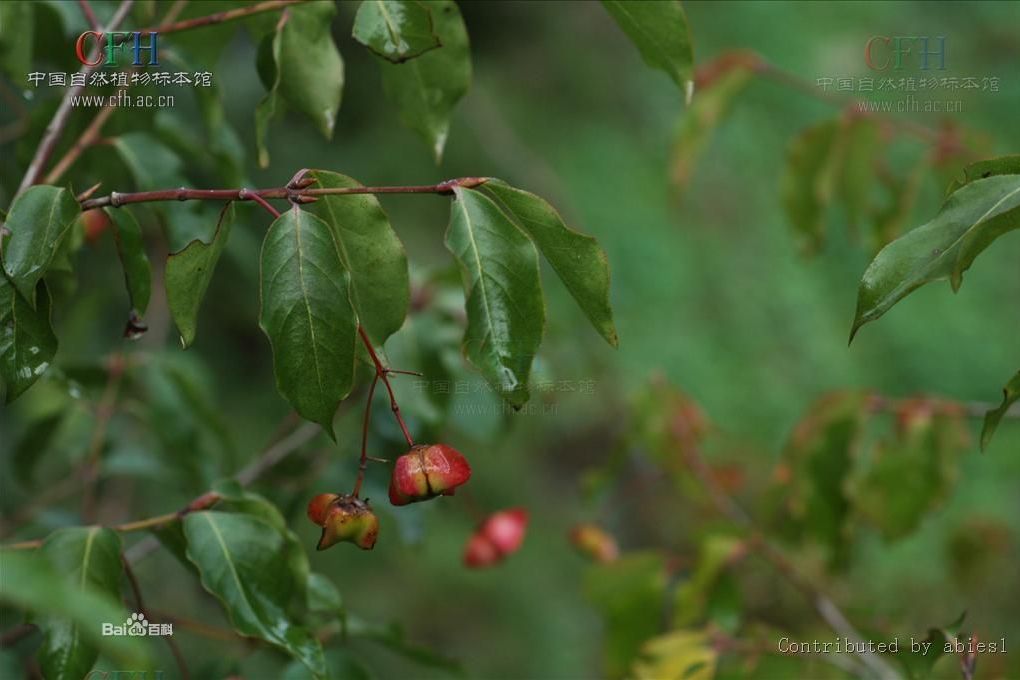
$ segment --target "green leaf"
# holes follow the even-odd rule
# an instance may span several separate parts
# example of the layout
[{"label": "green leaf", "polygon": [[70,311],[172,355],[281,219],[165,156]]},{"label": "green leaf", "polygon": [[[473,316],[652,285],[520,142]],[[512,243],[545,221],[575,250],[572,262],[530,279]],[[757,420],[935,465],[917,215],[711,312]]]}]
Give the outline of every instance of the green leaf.
[{"label": "green leaf", "polygon": [[141,229],[133,215],[125,208],[105,210],[115,226],[115,238],[119,257],[124,271],[126,284],[133,308],[141,315],[145,314],[151,295],[151,267],[144,246]]},{"label": "green leaf", "polygon": [[955,292],[961,284],[963,272],[969,268],[974,260],[994,239],[1020,226],[1020,175],[999,175],[973,181],[950,195],[937,216],[929,222],[907,233],[881,250],[864,273],[860,284],[856,313],[851,333],[851,340],[862,325],[880,317],[900,300],[927,282],[949,278]]},{"label": "green leaf", "polygon": [[151,134],[144,132],[130,132],[113,138],[111,143],[130,173],[138,189],[143,191],[160,190],[186,185],[184,174],[184,165],[180,157],[172,150]]},{"label": "green leaf", "polygon": [[344,613],[344,607],[342,597],[336,585],[325,575],[317,573],[310,573],[308,577],[307,590],[308,608],[311,612],[343,617]]},{"label": "green leaf", "polygon": [[353,381],[356,337],[358,321],[350,300],[349,275],[343,266],[333,232],[325,222],[296,205],[271,224],[263,243],[260,262],[261,280],[260,325],[272,344],[277,388],[303,418],[320,423],[330,436],[334,437],[332,421],[338,404],[350,391]]},{"label": "green leaf", "polygon": [[[58,569],[39,551],[24,551],[2,550],[0,555],[4,575],[0,580],[0,602],[34,613],[37,617],[55,623],[59,618],[70,622],[81,638],[81,645],[91,644],[126,668],[142,669],[146,666],[144,650],[138,638],[101,635],[101,623],[122,623],[126,617],[126,612],[118,600],[101,591],[88,580],[82,585],[68,578],[68,574]],[[82,678],[83,672],[74,678]]]},{"label": "green leaf", "polygon": [[985,416],[981,437],[981,446],[982,450],[986,449],[993,435],[1002,419],[1011,406],[1013,404],[1020,400],[1020,370],[1007,384],[1003,390],[1003,399],[1002,403],[998,408],[988,411]]},{"label": "green leaf", "polygon": [[[376,344],[380,345],[404,324],[410,301],[410,291],[406,253],[376,197],[366,194],[322,196],[307,208],[332,228],[343,266],[351,273],[351,300],[362,324]],[[332,188],[355,187],[361,186],[355,179],[333,172],[314,170],[307,175],[316,179],[315,187]]]},{"label": "green leaf", "polygon": [[37,305],[34,310],[15,288],[7,276],[0,272],[0,380],[3,384],[6,403],[10,403],[32,385],[48,368],[56,353],[57,341],[50,322],[50,298],[44,282],[38,285]]},{"label": "green leaf", "polygon": [[585,593],[604,618],[606,628],[604,650],[607,675],[620,678],[626,674],[644,642],[661,632],[660,616],[667,585],[667,574],[662,556],[652,552],[626,554],[614,562],[590,566],[584,580]]},{"label": "green leaf", "polygon": [[930,628],[926,639],[916,648],[909,644],[900,645],[900,652],[893,656],[902,664],[910,680],[927,680],[932,677],[932,670],[937,662],[946,652],[946,644],[955,644],[961,627],[966,615],[965,611],[953,622],[946,626],[939,628]]},{"label": "green leaf", "polygon": [[729,536],[710,536],[703,541],[696,568],[687,580],[678,586],[674,598],[673,627],[682,628],[701,622],[707,611],[712,591],[728,565],[739,552],[742,543],[737,539]]},{"label": "green leaf", "polygon": [[[39,551],[56,569],[71,588],[99,594],[114,602],[119,598],[120,582],[122,571],[120,537],[114,530],[96,527],[76,527],[54,531],[46,539]],[[78,623],[65,618],[46,618],[40,625],[45,638],[37,655],[45,678],[79,680],[92,668],[98,656],[98,649]],[[125,618],[119,617],[107,623],[120,624]]]},{"label": "green leaf", "polygon": [[510,186],[500,180],[490,179],[480,189],[494,199],[502,210],[518,228],[530,237],[557,274],[595,328],[610,345],[618,347],[618,339],[609,300],[610,276],[608,259],[596,239],[568,228],[560,216],[550,204],[538,196]]},{"label": "green leaf", "polygon": [[960,412],[952,405],[944,405],[934,399],[910,399],[897,410],[897,430],[895,438],[879,442],[872,454],[867,472],[853,490],[854,503],[858,513],[878,529],[885,540],[890,542],[907,536],[917,529],[927,514],[933,511],[948,498],[958,474],[958,457],[971,446],[968,430]]},{"label": "green leaf", "polygon": [[156,458],[161,460],[171,474],[165,476],[167,485],[179,484],[188,489],[207,488],[210,483],[222,476],[222,468],[227,465],[236,449],[230,431],[224,426],[216,397],[203,383],[210,373],[196,355],[167,352],[161,356],[154,356],[130,374],[143,394],[144,408],[136,414],[141,417],[149,434],[148,446]]},{"label": "green leaf", "polygon": [[395,623],[380,625],[365,622],[352,616],[346,628],[348,636],[362,638],[374,641],[394,653],[414,663],[419,666],[444,670],[452,674],[464,676],[464,670],[460,662],[431,649],[408,640],[402,627]]},{"label": "green leaf", "polygon": [[22,2],[0,2],[0,67],[11,79],[15,83],[22,84],[28,73],[32,70],[34,11],[32,3]]},{"label": "green leaf", "polygon": [[[162,190],[190,185],[181,156],[153,135],[146,132],[128,132],[112,139],[112,145],[130,173],[139,191]],[[167,201],[153,204],[152,210],[161,217],[171,250],[176,251],[197,237],[206,235],[211,229],[210,215],[216,209],[207,201]]]},{"label": "green leaf", "polygon": [[866,408],[865,395],[857,392],[840,392],[827,395],[817,401],[797,425],[783,453],[786,472],[785,505],[786,514],[783,529],[791,533],[795,540],[813,539],[828,549],[832,562],[840,562],[845,556],[847,523],[852,509],[846,484],[859,451]]},{"label": "green leaf", "polygon": [[665,71],[685,93],[686,101],[690,104],[693,92],[693,49],[686,16],[680,2],[676,0],[662,0],[654,2],[627,2],[620,0],[603,0],[603,5],[624,32],[637,47],[647,65]]},{"label": "green leaf", "polygon": [[55,413],[51,413],[30,423],[11,452],[10,459],[13,476],[20,484],[30,487],[34,486],[34,473],[37,463],[51,451],[53,442],[65,417],[64,408],[70,411],[71,405],[63,403],[60,410]]},{"label": "green leaf", "polygon": [[14,286],[33,309],[36,305],[35,291],[37,283],[46,273],[65,235],[81,211],[71,191],[54,186],[36,185],[29,188],[15,199],[10,209],[5,225],[10,234],[3,244],[3,267]]},{"label": "green leaf", "polygon": [[683,680],[710,680],[714,678],[719,654],[714,647],[711,639],[706,632],[687,630],[675,630],[650,640],[642,646],[639,658],[635,661],[631,675],[636,680],[659,680],[667,678]]},{"label": "green leaf", "polygon": [[986,160],[970,164],[963,169],[963,176],[952,181],[947,188],[946,195],[951,194],[966,185],[976,180],[1001,175],[1020,174],[1020,155],[1010,155]]},{"label": "green leaf", "polygon": [[468,35],[462,18],[456,4],[449,0],[427,1],[421,3],[431,9],[435,33],[441,42],[440,47],[400,64],[381,61],[383,85],[386,96],[397,108],[402,121],[426,140],[437,163],[441,160],[448,135],[451,115],[455,106],[466,93],[470,85],[472,73]]},{"label": "green leaf", "polygon": [[212,241],[207,243],[197,239],[192,241],[183,249],[168,256],[164,277],[169,310],[181,335],[182,346],[186,348],[192,344],[196,335],[199,309],[210,284],[218,261],[227,242],[235,214],[234,202],[229,202],[222,209]]},{"label": "green leaf", "polygon": [[848,222],[853,227],[861,223],[870,210],[870,201],[875,175],[875,159],[880,150],[878,123],[871,117],[859,116],[845,122],[841,134],[842,154],[837,191],[845,209]]},{"label": "green leaf", "polygon": [[336,117],[340,106],[344,81],[344,66],[339,52],[332,39],[331,26],[336,10],[336,3],[331,1],[316,1],[288,7],[281,15],[271,42],[271,52],[274,76],[269,92],[255,109],[256,139],[259,166],[268,167],[269,158],[265,143],[269,120],[277,113],[280,103],[285,102],[312,120],[325,138],[332,138]]},{"label": "green leaf", "polygon": [[[373,677],[348,649],[342,648],[333,648],[325,650],[325,662],[329,672],[329,677],[344,680],[372,680]],[[308,668],[298,662],[294,661],[289,664],[279,676],[280,680],[308,680],[310,676]]]},{"label": "green leaf", "polygon": [[280,532],[265,520],[255,516],[204,510],[187,516],[182,520],[187,541],[187,558],[200,570],[202,586],[220,601],[227,613],[234,629],[242,635],[259,638],[279,647],[303,663],[318,677],[326,674],[321,644],[308,630],[295,623],[287,613],[288,604],[300,586],[285,554],[286,540]]},{"label": "green leaf", "polygon": [[887,196],[885,204],[875,212],[871,234],[873,248],[876,252],[899,236],[912,214],[922,185],[922,181],[930,169],[928,159],[922,155],[904,177],[894,176],[887,173],[878,176]]},{"label": "green leaf", "polygon": [[376,54],[394,63],[400,63],[440,46],[440,41],[433,31],[433,20],[428,6],[416,0],[364,0],[359,7],[354,21],[353,38]]},{"label": "green leaf", "polygon": [[804,130],[791,143],[788,151],[786,168],[781,182],[780,191],[785,210],[804,251],[809,253],[816,252],[824,240],[824,214],[834,191],[835,171],[834,155],[839,129],[839,121],[829,120]]},{"label": "green leaf", "polygon": [[535,247],[489,197],[477,191],[457,187],[451,209],[451,218],[444,242],[460,265],[465,292],[468,324],[463,343],[464,354],[494,388],[516,408],[528,401],[528,378],[532,362],[542,339],[545,314]]},{"label": "green leaf", "polygon": [[671,177],[675,186],[682,188],[686,186],[693,172],[694,168],[706,149],[714,131],[731,109],[735,99],[749,84],[754,72],[745,66],[738,66],[725,72],[712,84],[699,90],[699,97],[692,102],[682,118],[672,150],[671,165]]}]

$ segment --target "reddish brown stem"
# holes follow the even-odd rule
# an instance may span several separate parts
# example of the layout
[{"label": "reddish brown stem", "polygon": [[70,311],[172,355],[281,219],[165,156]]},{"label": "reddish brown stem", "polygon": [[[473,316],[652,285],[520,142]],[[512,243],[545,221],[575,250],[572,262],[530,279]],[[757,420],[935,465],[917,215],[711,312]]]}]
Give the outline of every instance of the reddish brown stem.
[{"label": "reddish brown stem", "polygon": [[375,389],[379,380],[378,369],[369,388],[363,423],[362,441],[360,461],[358,473],[352,494],[355,498],[359,497],[360,492],[368,462],[367,443],[371,412],[371,407]]},{"label": "reddish brown stem", "polygon": [[[186,506],[178,511],[135,521],[110,526],[109,528],[121,533],[127,533],[152,529],[177,521],[192,513],[208,510],[221,500],[222,496],[218,492],[210,491],[194,499]],[[11,550],[34,549],[39,547],[44,543],[42,538],[3,545],[2,548]]]},{"label": "reddish brown stem", "polygon": [[388,375],[391,371],[383,365],[376,352],[366,332],[363,327],[359,325],[358,331],[363,342],[375,366],[376,372],[376,377],[382,381],[388,393],[393,414],[402,431],[409,448],[413,448],[414,442],[406,425],[403,419],[396,399],[389,380]]},{"label": "reddish brown stem", "polygon": [[[37,182],[46,164],[54,151],[69,120],[73,109],[72,103],[85,90],[85,85],[81,84],[68,89],[45,131],[18,189],[19,194]],[[123,0],[104,31],[112,31],[120,24],[130,11],[134,0]],[[101,60],[92,60],[97,62],[94,66],[85,65],[78,72],[84,75],[83,81],[87,81],[88,77],[98,66]],[[98,53],[98,47],[93,51],[93,56]]]},{"label": "reddish brown stem", "polygon": [[88,0],[79,0],[79,5],[86,20],[91,30],[96,31],[100,31],[101,27],[93,10]]},{"label": "reddish brown stem", "polygon": [[369,194],[399,194],[426,193],[449,195],[457,188],[474,188],[486,182],[486,178],[469,177],[450,180],[432,185],[415,185],[368,187],[364,186],[325,188],[279,187],[264,189],[192,189],[184,188],[128,193],[114,192],[106,196],[81,201],[81,208],[85,210],[110,206],[115,207],[135,203],[170,201],[201,200],[227,201],[234,200],[280,199],[284,198],[298,202],[309,202],[322,195]]},{"label": "reddish brown stem", "polygon": [[[137,611],[142,614],[148,620],[154,620],[150,612],[145,606],[142,596],[141,589],[138,581],[130,564],[122,553],[121,558],[124,572],[127,577],[134,596]],[[184,680],[190,680],[190,672],[180,649],[172,637],[166,636],[164,638],[180,670],[181,676]]]},{"label": "reddish brown stem", "polygon": [[56,184],[63,175],[86,149],[97,142],[103,126],[116,109],[114,106],[107,105],[100,111],[82,134],[42,180],[43,184]]},{"label": "reddish brown stem", "polygon": [[146,32],[153,32],[161,34],[166,34],[208,26],[215,25],[260,13],[280,9],[289,5],[301,3],[307,0],[268,0],[247,6],[199,17],[188,19],[173,23],[166,23],[146,30]]},{"label": "reddish brown stem", "polygon": [[126,366],[124,358],[120,353],[112,354],[107,363],[107,382],[96,410],[96,424],[93,430],[83,470],[84,485],[82,503],[82,517],[89,522],[96,510],[96,492],[103,448],[106,442],[106,433],[114,412],[121,382]]},{"label": "reddish brown stem", "polygon": [[269,204],[267,200],[257,194],[249,194],[247,190],[242,189],[238,194],[239,200],[245,200],[249,198],[261,206],[275,218],[279,218],[281,214],[276,208]]}]

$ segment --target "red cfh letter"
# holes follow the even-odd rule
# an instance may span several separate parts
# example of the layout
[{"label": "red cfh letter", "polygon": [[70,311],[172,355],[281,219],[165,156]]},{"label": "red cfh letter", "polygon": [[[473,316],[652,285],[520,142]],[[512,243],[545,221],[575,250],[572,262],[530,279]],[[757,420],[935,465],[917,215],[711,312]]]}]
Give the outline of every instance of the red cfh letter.
[{"label": "red cfh letter", "polygon": [[888,54],[884,64],[884,65],[879,66],[873,63],[871,53],[872,47],[875,41],[882,41],[888,46],[892,40],[888,37],[882,36],[874,36],[867,41],[865,49],[865,60],[868,67],[873,70],[884,70],[888,67],[889,61]]},{"label": "red cfh letter", "polygon": [[95,62],[89,62],[85,53],[85,44],[86,36],[92,35],[96,37],[97,42],[102,43],[103,34],[96,31],[86,31],[80,35],[75,44],[75,50],[77,58],[83,65],[90,66],[98,66],[102,61],[102,51],[100,50],[98,58]]}]

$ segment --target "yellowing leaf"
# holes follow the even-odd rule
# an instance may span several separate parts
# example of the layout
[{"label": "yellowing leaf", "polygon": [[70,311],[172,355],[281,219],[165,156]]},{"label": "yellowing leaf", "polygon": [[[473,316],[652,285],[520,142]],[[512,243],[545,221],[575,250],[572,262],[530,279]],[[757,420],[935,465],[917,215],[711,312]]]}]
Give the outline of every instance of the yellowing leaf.
[{"label": "yellowing leaf", "polygon": [[699,631],[677,630],[652,639],[646,642],[633,666],[632,677],[636,680],[710,680],[715,676],[718,654],[712,646],[707,633]]}]

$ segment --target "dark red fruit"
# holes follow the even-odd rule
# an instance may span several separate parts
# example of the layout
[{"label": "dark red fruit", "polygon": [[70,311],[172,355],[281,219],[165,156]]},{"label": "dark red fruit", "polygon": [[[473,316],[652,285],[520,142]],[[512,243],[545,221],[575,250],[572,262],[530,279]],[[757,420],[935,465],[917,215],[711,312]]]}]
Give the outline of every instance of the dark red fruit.
[{"label": "dark red fruit", "polygon": [[467,482],[471,475],[471,468],[464,456],[451,447],[444,444],[416,445],[412,450],[398,458],[394,467],[389,490],[389,497],[392,504],[399,506],[430,499],[440,495],[453,495],[455,488]]},{"label": "dark red fruit", "polygon": [[520,548],[524,540],[529,519],[527,511],[521,507],[493,513],[482,523],[467,543],[464,555],[464,564],[471,568],[482,568],[495,565]]}]

